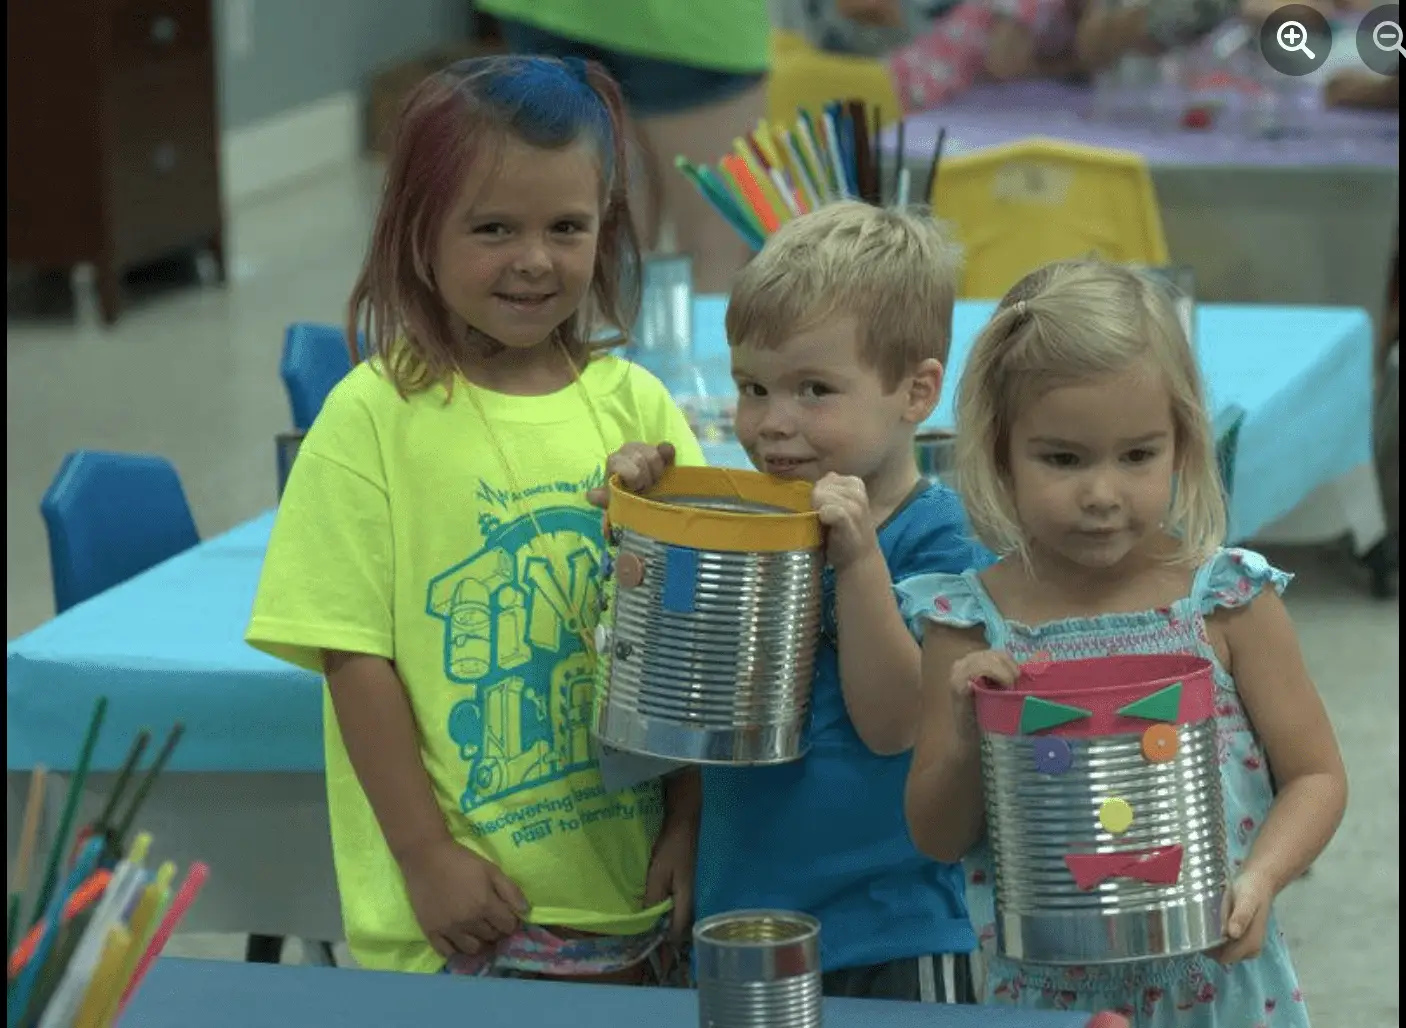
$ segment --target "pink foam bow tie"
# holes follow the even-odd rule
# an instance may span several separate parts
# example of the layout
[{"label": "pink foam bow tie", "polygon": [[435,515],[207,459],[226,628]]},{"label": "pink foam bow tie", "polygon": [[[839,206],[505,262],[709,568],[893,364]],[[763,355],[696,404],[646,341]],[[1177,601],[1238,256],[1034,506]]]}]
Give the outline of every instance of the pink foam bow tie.
[{"label": "pink foam bow tie", "polygon": [[1115,878],[1129,878],[1153,885],[1167,886],[1175,884],[1179,878],[1183,856],[1183,847],[1178,844],[1149,849],[1090,854],[1066,854],[1064,860],[1080,889],[1089,890],[1106,881]]}]

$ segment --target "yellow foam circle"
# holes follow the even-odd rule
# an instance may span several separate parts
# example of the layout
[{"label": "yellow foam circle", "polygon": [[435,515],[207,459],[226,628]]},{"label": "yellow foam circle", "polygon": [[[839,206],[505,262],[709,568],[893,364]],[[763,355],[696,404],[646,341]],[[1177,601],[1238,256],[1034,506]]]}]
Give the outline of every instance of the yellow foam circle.
[{"label": "yellow foam circle", "polygon": [[1113,835],[1120,835],[1127,831],[1133,822],[1133,809],[1125,800],[1118,798],[1111,798],[1104,801],[1099,808],[1099,820],[1104,829]]}]

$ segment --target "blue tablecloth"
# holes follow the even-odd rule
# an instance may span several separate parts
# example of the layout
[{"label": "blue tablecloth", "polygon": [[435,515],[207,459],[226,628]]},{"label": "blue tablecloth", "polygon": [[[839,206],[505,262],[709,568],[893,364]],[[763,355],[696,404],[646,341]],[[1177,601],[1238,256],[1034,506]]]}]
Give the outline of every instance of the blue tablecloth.
[{"label": "blue tablecloth", "polygon": [[[187,726],[172,768],[195,771],[322,771],[320,684],[314,676],[266,657],[242,643],[272,518],[267,513],[55,618],[7,647],[7,768],[20,771],[42,763],[53,769],[71,768],[96,696],[113,697],[94,767],[116,770],[135,731],[146,726],[160,733],[177,718]],[[1296,507],[1312,490],[1371,460],[1371,327],[1366,312],[1348,309],[1280,308],[1206,305],[1199,310],[1199,347],[1215,410],[1235,403],[1245,411],[1233,481],[1232,537],[1243,540]],[[989,303],[957,304],[949,382],[931,425],[950,426],[952,390],[973,337],[991,313]],[[702,298],[697,305],[695,331],[700,359],[712,360],[714,384],[727,386],[722,299]]]},{"label": "blue tablecloth", "polygon": [[320,679],[248,647],[243,640],[273,519],[270,511],[62,614],[7,646],[7,769],[27,769],[40,762],[52,769],[72,769],[97,696],[111,698],[93,765],[95,771],[119,768],[132,738],[145,726],[159,738],[173,721],[182,720],[187,730],[169,765],[175,771],[323,770]]},{"label": "blue tablecloth", "polygon": [[[384,1026],[462,1025],[471,1028],[525,1024],[538,1028],[697,1028],[697,994],[682,990],[389,974],[342,969],[162,959],[152,969],[122,1020],[123,1028],[377,1028]],[[1084,1028],[1086,1016],[1067,1013],[1035,1013],[984,1008],[850,1000],[826,1000],[824,1017],[827,1028]]]}]

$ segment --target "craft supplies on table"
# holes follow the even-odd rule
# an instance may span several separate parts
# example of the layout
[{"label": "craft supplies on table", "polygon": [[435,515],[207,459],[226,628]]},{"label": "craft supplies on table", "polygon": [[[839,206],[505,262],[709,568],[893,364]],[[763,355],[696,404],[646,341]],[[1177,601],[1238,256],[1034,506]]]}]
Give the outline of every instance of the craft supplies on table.
[{"label": "craft supplies on table", "polygon": [[[721,157],[716,167],[693,163],[679,155],[675,167],[690,180],[712,207],[756,250],[787,221],[841,200],[856,200],[875,205],[929,203],[935,187],[937,171],[945,143],[945,133],[939,133],[922,191],[914,198],[910,171],[900,159],[891,170],[884,169],[879,140],[882,113],[857,100],[836,100],[826,104],[819,118],[802,108],[794,125],[780,127],[762,119],[755,130],[734,140],[733,151]],[[900,119],[897,130],[901,141],[905,126]]]},{"label": "craft supplies on table", "polygon": [[1222,941],[1221,907],[1228,877],[1225,811],[1217,750],[1212,667],[1206,659],[1180,655],[1122,655],[1096,659],[1026,665],[1014,689],[979,683],[973,691],[979,728],[988,835],[995,863],[998,947],[1005,956],[1034,963],[1088,965],[1167,957],[1211,949]]},{"label": "craft supplies on table", "polygon": [[199,892],[210,870],[196,861],[177,885],[175,863],[166,861],[153,873],[146,865],[154,841],[149,833],[132,834],[135,821],[154,781],[167,764],[184,730],[177,722],[155,757],[127,795],[151,736],[145,729],[134,739],[100,815],[70,840],[79,800],[107,710],[107,698],[97,700],[64,801],[62,813],[28,917],[24,917],[47,782],[44,768],[34,769],[8,901],[6,1028],[107,1028],[117,1022],[140,983]]},{"label": "craft supplies on table", "polygon": [[803,756],[814,659],[820,624],[822,551],[819,520],[811,508],[809,483],[784,481],[746,470],[675,467],[644,495],[613,487],[607,517],[606,607],[597,629],[598,677],[594,734],[606,747],[650,757],[706,764],[773,764]]}]

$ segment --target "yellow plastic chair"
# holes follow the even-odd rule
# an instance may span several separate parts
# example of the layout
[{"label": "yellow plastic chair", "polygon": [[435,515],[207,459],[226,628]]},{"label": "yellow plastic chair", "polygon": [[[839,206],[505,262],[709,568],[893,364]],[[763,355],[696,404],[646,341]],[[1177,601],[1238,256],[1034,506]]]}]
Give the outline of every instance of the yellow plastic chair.
[{"label": "yellow plastic chair", "polygon": [[826,53],[815,49],[802,37],[793,33],[775,31],[772,35],[773,63],[768,82],[768,114],[773,124],[790,125],[795,121],[798,109],[805,109],[815,116],[822,114],[824,104],[834,100],[861,100],[871,107],[878,106],[885,124],[898,119],[899,105],[886,66],[873,59]]},{"label": "yellow plastic chair", "polygon": [[1159,266],[1169,263],[1158,203],[1146,163],[1139,155],[1034,137],[1007,145],[944,159],[939,169],[934,210],[953,228],[966,253],[966,264],[961,297],[991,299],[1000,297],[1025,274],[1052,260],[1089,256],[1125,263]]}]

